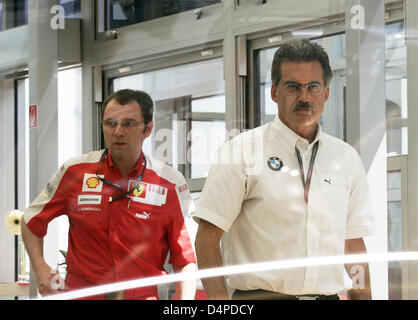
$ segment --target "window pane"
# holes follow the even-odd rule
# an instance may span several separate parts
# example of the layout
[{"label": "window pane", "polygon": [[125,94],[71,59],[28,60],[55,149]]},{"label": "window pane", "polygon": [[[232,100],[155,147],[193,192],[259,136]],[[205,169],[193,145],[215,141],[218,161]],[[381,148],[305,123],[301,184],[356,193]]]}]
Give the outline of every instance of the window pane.
[{"label": "window pane", "polygon": [[64,7],[65,13],[65,17],[72,18],[81,18],[81,0],[60,0],[59,3],[60,5]]},{"label": "window pane", "polygon": [[243,6],[252,4],[253,5],[258,4],[261,2],[258,0],[238,0],[237,2],[239,6]]},{"label": "window pane", "polygon": [[0,31],[3,30],[3,4],[4,3],[0,2]]},{"label": "window pane", "polygon": [[17,0],[19,1],[14,1],[15,3],[14,12],[15,10],[15,27],[28,24],[28,0]]},{"label": "window pane", "polygon": [[216,151],[225,141],[225,121],[192,121],[191,142],[192,140],[191,153],[191,178],[207,177],[210,167],[212,157]]},{"label": "window pane", "polygon": [[[82,154],[82,89],[81,84],[82,74],[81,67],[59,71],[58,74],[58,166],[60,166],[66,161]],[[49,254],[53,256],[58,255],[59,262],[64,258],[58,254],[58,250],[67,250],[68,244],[68,232],[69,224],[67,216],[64,215],[52,221],[49,226],[48,234],[53,240],[54,245],[50,244],[51,248]],[[65,279],[65,269],[59,268],[60,275]]]},{"label": "window pane", "polygon": [[[386,25],[386,117],[387,139],[387,153],[391,155],[408,154],[407,99],[406,56],[405,30],[403,21]],[[345,85],[345,34],[315,40],[324,47],[329,55],[331,65],[334,75],[330,88],[330,95],[320,122],[325,132],[345,140],[346,136],[345,131],[344,91]],[[271,121],[277,113],[277,105],[270,99],[271,73],[270,69],[276,48],[262,49],[259,54],[260,68],[260,124]]]},{"label": "window pane", "polygon": [[4,30],[9,29],[23,25],[28,24],[28,0],[17,0],[13,1],[0,1],[0,30]]},{"label": "window pane", "polygon": [[204,112],[221,113],[225,113],[225,97],[224,95],[220,95],[218,96],[208,97],[196,99],[192,100],[192,112]]},{"label": "window pane", "polygon": [[387,151],[388,155],[394,155],[407,154],[408,152],[407,102],[407,86],[406,63],[406,54],[405,31],[403,22],[398,22],[386,26],[386,118],[387,140]]},{"label": "window pane", "polygon": [[[55,167],[61,166],[66,161],[82,154],[82,89],[81,85],[82,75],[81,67],[58,71],[58,162]],[[68,234],[69,224],[67,215],[63,215],[50,222],[48,226],[48,232],[45,238],[45,245],[44,252],[46,260],[55,263],[63,261],[63,256],[59,254],[59,250],[67,250],[68,246]],[[29,144],[26,142],[25,149],[26,156],[25,163],[25,171],[27,174],[25,178],[27,182],[25,186],[26,190],[23,192],[26,196],[25,203],[26,208],[29,204]],[[29,113],[25,111],[25,136],[25,140],[29,142],[29,127],[28,122]],[[28,105],[29,97],[29,80],[26,78],[25,93],[26,106]],[[60,267],[59,271],[62,278],[65,279],[66,270]],[[25,268],[29,269],[31,265],[27,264]],[[54,263],[53,268],[58,267]]]},{"label": "window pane", "polygon": [[113,92],[125,88],[143,90],[150,94],[155,101],[162,100],[184,96],[191,96],[192,100],[215,95],[224,95],[223,63],[223,59],[214,59],[206,61],[188,64],[170,68],[122,77],[113,79]]},{"label": "window pane", "polygon": [[106,0],[107,24],[106,28],[107,30],[125,26],[137,23],[162,17],[185,11],[203,7],[221,2],[221,0],[144,0],[140,1],[136,0]]},{"label": "window pane", "polygon": [[144,152],[148,153],[179,170],[188,178],[196,178],[203,177],[207,173],[210,162],[210,156],[225,139],[225,86],[223,76],[223,59],[214,59],[160,70],[127,76],[113,79],[113,92],[125,88],[142,90],[150,94],[154,102],[154,123],[153,132],[150,138],[146,139],[143,148]]},{"label": "window pane", "polygon": [[58,71],[58,137],[59,141],[58,146],[58,166],[69,159],[81,155],[82,151],[82,116],[81,71],[81,67]]},{"label": "window pane", "polygon": [[[402,215],[401,182],[401,171],[397,172],[388,172],[388,201],[387,205],[388,209],[388,252],[398,252],[402,251]],[[402,264],[398,261],[389,261],[388,264],[389,299],[402,299]]]}]

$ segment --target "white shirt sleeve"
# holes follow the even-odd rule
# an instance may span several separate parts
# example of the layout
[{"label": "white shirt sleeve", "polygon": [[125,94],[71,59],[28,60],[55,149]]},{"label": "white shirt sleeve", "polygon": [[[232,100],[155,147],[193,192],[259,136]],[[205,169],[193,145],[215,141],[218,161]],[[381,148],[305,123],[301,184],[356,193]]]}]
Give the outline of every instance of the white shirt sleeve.
[{"label": "white shirt sleeve", "polygon": [[352,239],[359,238],[374,234],[374,211],[366,174],[360,156],[355,152],[355,161],[353,161],[354,171],[353,177],[350,190],[347,219],[347,226],[346,239]]},{"label": "white shirt sleeve", "polygon": [[234,149],[234,143],[226,143],[218,150],[214,158],[199,201],[197,206],[197,210],[194,216],[196,222],[203,219],[213,224],[227,232],[239,214],[241,210],[242,203],[245,197],[247,179],[242,161],[234,161],[234,151],[240,153],[240,149]]}]

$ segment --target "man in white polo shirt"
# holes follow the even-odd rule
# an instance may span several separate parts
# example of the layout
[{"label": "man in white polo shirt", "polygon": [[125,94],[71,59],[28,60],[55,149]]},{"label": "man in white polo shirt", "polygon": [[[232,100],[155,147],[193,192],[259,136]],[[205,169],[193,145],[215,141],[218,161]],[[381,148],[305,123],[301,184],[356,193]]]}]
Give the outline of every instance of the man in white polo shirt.
[{"label": "man in white polo shirt", "polygon": [[[218,151],[206,181],[195,216],[199,224],[196,240],[196,250],[200,269],[223,266],[278,260],[331,256],[367,252],[362,238],[373,233],[374,221],[365,171],[358,153],[348,144],[323,132],[318,122],[329,95],[329,86],[332,76],[328,56],[321,46],[308,40],[293,40],[285,43],[278,49],[273,60],[271,96],[278,106],[278,115],[272,122],[241,134],[223,145]],[[350,299],[371,299],[368,263],[352,265],[340,265],[312,266],[242,274],[226,277],[227,285],[234,290],[233,299],[338,299],[338,294],[348,291]],[[208,299],[229,299],[224,277],[202,279]],[[220,240],[225,232],[226,236],[221,253]]]}]

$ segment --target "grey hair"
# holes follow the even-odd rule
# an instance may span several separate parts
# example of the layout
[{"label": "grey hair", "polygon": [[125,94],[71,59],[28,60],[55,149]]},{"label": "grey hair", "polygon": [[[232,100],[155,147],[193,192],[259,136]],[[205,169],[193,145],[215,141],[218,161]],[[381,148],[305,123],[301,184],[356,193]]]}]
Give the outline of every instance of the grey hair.
[{"label": "grey hair", "polygon": [[275,53],[272,64],[271,75],[271,79],[274,86],[279,84],[281,77],[281,72],[280,67],[282,63],[286,61],[297,62],[308,62],[317,61],[321,64],[323,72],[323,78],[325,86],[329,85],[332,79],[333,75],[329,62],[329,58],[324,48],[317,43],[307,39],[301,39],[297,40],[290,40],[281,45],[279,49]]}]

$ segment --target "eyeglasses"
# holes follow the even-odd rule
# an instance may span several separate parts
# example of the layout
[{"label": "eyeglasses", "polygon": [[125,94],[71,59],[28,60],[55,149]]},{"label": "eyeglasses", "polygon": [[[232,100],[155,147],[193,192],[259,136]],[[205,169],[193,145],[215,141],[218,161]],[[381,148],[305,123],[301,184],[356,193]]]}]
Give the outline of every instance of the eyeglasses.
[{"label": "eyeglasses", "polygon": [[323,91],[324,87],[323,85],[317,82],[308,83],[306,84],[302,84],[294,82],[290,82],[283,85],[279,85],[279,87],[283,88],[286,94],[289,95],[298,95],[302,92],[302,88],[306,88],[307,94],[310,95],[318,95]]},{"label": "eyeglasses", "polygon": [[128,120],[122,121],[120,122],[116,120],[112,119],[107,119],[102,122],[105,128],[114,129],[118,126],[119,122],[120,124],[124,129],[131,129],[138,126],[142,123],[145,123],[145,121],[141,121],[139,122],[135,120]]}]

